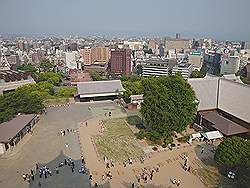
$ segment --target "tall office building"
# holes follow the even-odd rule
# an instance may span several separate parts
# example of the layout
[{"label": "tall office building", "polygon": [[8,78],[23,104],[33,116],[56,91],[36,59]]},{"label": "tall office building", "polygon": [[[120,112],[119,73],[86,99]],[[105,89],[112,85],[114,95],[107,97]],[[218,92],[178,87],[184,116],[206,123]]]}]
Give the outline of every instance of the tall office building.
[{"label": "tall office building", "polygon": [[180,39],[180,33],[176,33],[176,39]]},{"label": "tall office building", "polygon": [[120,74],[130,75],[131,73],[131,50],[127,49],[118,49],[111,51],[110,66],[110,71],[111,73]]},{"label": "tall office building", "polygon": [[144,61],[142,71],[143,71],[142,75],[145,77],[150,76],[167,76],[169,73],[169,61],[168,59],[163,61],[164,60],[160,59],[156,58],[158,59],[151,59]]}]

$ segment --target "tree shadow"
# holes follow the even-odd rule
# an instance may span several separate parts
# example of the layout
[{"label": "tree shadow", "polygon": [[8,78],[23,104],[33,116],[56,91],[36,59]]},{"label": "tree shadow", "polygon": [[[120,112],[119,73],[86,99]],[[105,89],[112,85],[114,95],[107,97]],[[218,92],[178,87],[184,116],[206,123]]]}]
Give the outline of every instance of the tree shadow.
[{"label": "tree shadow", "polygon": [[214,160],[214,151],[215,147],[214,145],[206,144],[199,144],[201,145],[197,145],[194,150],[195,150],[196,155],[201,162],[205,165],[214,166],[216,166],[216,164]]}]

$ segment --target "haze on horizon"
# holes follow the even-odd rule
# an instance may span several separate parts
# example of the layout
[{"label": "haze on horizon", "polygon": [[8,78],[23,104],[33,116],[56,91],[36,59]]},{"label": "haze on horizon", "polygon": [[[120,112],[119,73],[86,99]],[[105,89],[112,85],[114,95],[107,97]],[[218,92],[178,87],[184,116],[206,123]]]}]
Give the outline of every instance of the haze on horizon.
[{"label": "haze on horizon", "polygon": [[0,34],[35,35],[77,35],[126,36],[174,36],[175,33],[181,33],[181,36],[188,37],[210,37],[221,40],[246,40],[250,41],[250,26],[247,19],[250,18],[250,14],[249,10],[250,4],[250,0],[153,0],[65,0],[0,0]]}]

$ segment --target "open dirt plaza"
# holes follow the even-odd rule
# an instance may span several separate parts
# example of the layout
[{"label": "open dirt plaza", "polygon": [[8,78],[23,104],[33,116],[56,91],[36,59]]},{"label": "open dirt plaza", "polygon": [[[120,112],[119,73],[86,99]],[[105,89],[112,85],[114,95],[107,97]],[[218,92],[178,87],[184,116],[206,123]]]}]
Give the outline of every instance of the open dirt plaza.
[{"label": "open dirt plaza", "polygon": [[[137,129],[126,122],[126,118],[128,114],[125,110],[112,102],[106,101],[107,102],[84,103],[72,104],[69,106],[48,107],[47,114],[40,115],[40,120],[34,128],[32,135],[27,135],[12,151],[0,156],[0,187],[7,188],[45,187],[52,188],[75,187],[77,188],[94,186],[96,182],[100,187],[125,188],[131,188],[133,183],[138,187],[177,187],[177,185],[172,183],[172,179],[180,180],[180,187],[191,188],[198,188],[207,187],[208,184],[214,186],[216,182],[209,172],[205,172],[206,167],[213,164],[213,157],[212,146],[201,143],[196,143],[191,146],[187,144],[181,144],[179,147],[172,150],[167,149],[155,152],[145,142],[137,140],[134,135]],[[35,169],[37,163],[39,167],[46,166],[52,171],[52,176],[39,178],[39,169]],[[59,174],[55,173],[55,168],[66,159],[69,159],[75,163],[74,171],[66,165],[59,168]],[[23,180],[22,175],[30,172],[32,168],[35,173],[35,179],[29,183]],[[182,168],[185,160],[183,159],[184,153],[188,158],[187,162],[190,167],[190,171],[186,171]],[[86,174],[80,173],[82,166],[82,154],[84,157],[84,166],[86,170]],[[107,177],[109,170],[113,179]],[[61,130],[66,130],[64,136],[61,135]],[[128,159],[132,159],[132,164],[128,164]],[[152,180],[150,180],[150,175],[154,171]],[[93,180],[89,181],[90,173]],[[201,148],[204,148],[204,153],[201,152]],[[147,180],[141,178],[147,176]]]}]

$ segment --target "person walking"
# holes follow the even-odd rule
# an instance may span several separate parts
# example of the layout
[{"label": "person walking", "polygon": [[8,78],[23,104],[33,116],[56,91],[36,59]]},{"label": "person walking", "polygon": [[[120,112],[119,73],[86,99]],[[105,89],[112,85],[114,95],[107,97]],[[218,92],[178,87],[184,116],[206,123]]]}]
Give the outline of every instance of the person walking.
[{"label": "person walking", "polygon": [[202,147],[201,152],[202,155],[204,152],[204,147]]},{"label": "person walking", "polygon": [[180,180],[178,180],[176,184],[178,186],[180,186]]}]

